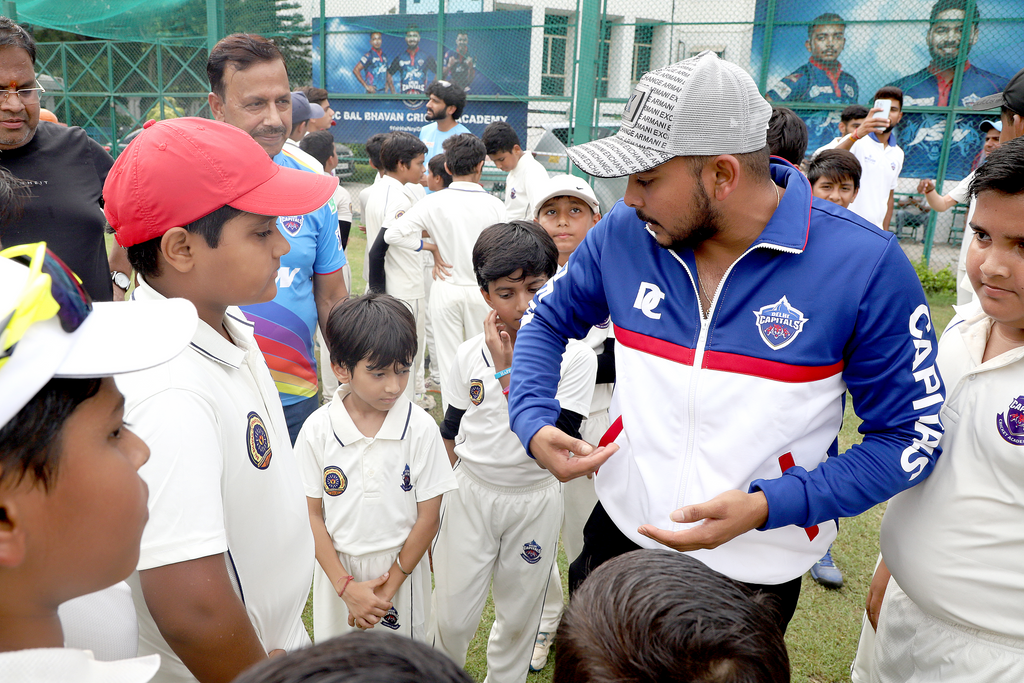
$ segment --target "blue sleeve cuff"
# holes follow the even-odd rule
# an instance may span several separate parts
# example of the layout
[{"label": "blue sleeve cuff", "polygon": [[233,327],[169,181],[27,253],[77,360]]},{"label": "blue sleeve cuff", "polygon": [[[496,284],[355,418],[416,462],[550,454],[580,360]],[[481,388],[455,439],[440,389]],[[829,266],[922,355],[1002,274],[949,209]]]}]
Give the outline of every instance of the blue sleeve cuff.
[{"label": "blue sleeve cuff", "polygon": [[419,245],[414,251],[418,252],[422,250],[424,245],[424,243],[422,239],[419,241]]},{"label": "blue sleeve cuff", "polygon": [[805,526],[809,511],[805,478],[808,474],[803,468],[793,467],[785,472],[781,477],[769,480],[763,479],[754,480],[750,485],[747,493],[764,492],[769,508],[768,517],[764,526],[757,529],[761,531],[792,525]]}]

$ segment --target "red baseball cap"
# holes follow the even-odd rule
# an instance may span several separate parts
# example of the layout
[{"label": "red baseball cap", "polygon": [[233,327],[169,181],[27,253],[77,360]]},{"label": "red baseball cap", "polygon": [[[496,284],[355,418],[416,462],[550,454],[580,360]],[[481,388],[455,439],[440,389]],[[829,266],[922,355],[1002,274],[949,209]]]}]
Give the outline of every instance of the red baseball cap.
[{"label": "red baseball cap", "polygon": [[335,177],[278,166],[245,131],[226,123],[191,117],[145,123],[143,130],[120,155],[109,172],[103,190],[105,214],[121,247],[129,247],[163,235],[169,229],[186,225],[227,205],[240,210],[267,216],[300,215],[317,210],[333,196],[338,184]]}]

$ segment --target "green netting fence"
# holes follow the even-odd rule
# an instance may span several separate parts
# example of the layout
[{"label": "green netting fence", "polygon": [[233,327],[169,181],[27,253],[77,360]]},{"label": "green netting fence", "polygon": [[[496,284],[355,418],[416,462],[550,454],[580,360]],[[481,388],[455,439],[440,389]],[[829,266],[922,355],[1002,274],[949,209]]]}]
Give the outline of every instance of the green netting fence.
[{"label": "green netting fence", "polygon": [[[43,102],[65,122],[81,126],[117,155],[121,140],[149,118],[208,114],[205,64],[209,46],[228,32],[245,31],[271,36],[282,45],[293,86],[312,84],[328,89],[336,115],[335,138],[359,153],[363,141],[375,132],[418,129],[425,124],[425,85],[439,77],[465,86],[470,98],[462,121],[478,135],[490,121],[507,120],[549,171],[571,171],[564,146],[615,132],[630,89],[645,72],[709,49],[747,69],[769,99],[793,109],[809,124],[810,152],[837,136],[840,111],[854,102],[870,107],[876,89],[893,83],[905,90],[904,117],[895,132],[906,158],[896,198],[909,202],[921,178],[935,178],[945,193],[983,159],[981,122],[998,119],[998,113],[979,114],[969,108],[976,99],[999,91],[1024,63],[1024,4],[1017,0],[847,0],[741,0],[724,4],[707,0],[548,0],[516,5],[486,0],[371,0],[360,3],[337,0],[122,0],[118,2],[20,0],[3,2],[3,10],[31,28],[39,41],[38,72],[47,91]],[[913,260],[925,256],[935,267],[954,261],[964,230],[964,211],[919,213],[908,207],[899,220],[901,243]],[[607,206],[624,191],[624,180],[594,180],[600,200]],[[501,173],[489,168],[488,178],[499,181]]]}]

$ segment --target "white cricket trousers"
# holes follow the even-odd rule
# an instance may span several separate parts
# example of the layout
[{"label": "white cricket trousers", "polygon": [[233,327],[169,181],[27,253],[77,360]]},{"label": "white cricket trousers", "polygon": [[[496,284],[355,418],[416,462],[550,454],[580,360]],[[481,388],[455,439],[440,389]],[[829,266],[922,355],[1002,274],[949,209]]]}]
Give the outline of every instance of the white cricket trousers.
[{"label": "white cricket trousers", "polygon": [[922,611],[906,594],[894,580],[890,578],[879,615],[878,628],[874,641],[873,666],[869,680],[873,683],[978,683],[1019,683],[1024,680],[1024,640],[982,631],[937,618]]},{"label": "white cricket trousers", "polygon": [[433,613],[434,621],[434,645],[461,666],[465,665],[468,646],[477,631],[490,586],[493,596],[495,619],[488,641],[486,683],[522,683],[526,679],[552,564],[556,562],[558,533],[562,515],[561,485],[553,476],[533,486],[517,487],[497,486],[484,482],[457,463],[455,473],[459,488],[443,495],[440,528],[432,550],[434,573]]},{"label": "white cricket trousers", "polygon": [[416,395],[424,393],[424,368],[426,304],[426,298],[417,298],[415,299],[399,299],[410,308],[416,322],[416,334],[417,346],[411,371],[411,375],[404,394],[410,401],[414,400]]},{"label": "white cricket trousers", "polygon": [[[594,479],[585,477],[579,477],[563,484],[564,514],[561,529],[561,539],[570,565],[583,550],[583,529],[598,501]],[[564,597],[557,562],[552,568],[545,600],[539,632],[554,634],[559,626],[564,607]],[[610,427],[610,418],[606,409],[590,415],[581,426],[581,436],[584,441],[596,446]]]},{"label": "white cricket trousers", "polygon": [[443,409],[447,411],[450,373],[459,346],[466,340],[482,333],[484,321],[490,311],[478,287],[453,285],[446,281],[437,280],[432,286],[430,300],[430,315],[440,377]]},{"label": "white cricket trousers", "polygon": [[[433,261],[431,256],[429,261],[430,265],[425,265],[424,270],[425,304],[426,313],[424,326],[426,351],[429,356],[429,364],[427,368],[431,376],[439,386],[441,382],[440,370],[437,362],[437,353],[434,341],[433,332],[433,325],[430,312],[430,292],[434,282],[432,274],[433,270]],[[423,263],[427,263],[426,257]],[[425,253],[429,256],[429,251]]]},{"label": "white cricket trousers", "polygon": [[[430,574],[428,561],[425,555],[405,580],[392,600],[392,606],[387,615],[372,629],[388,632],[394,632],[429,644],[433,636],[428,630],[430,622]],[[336,636],[359,630],[348,624],[349,611],[343,599],[338,596],[328,577],[317,562],[313,579],[313,612],[314,642],[320,643]],[[356,556],[338,553],[343,566],[354,577],[353,581],[366,581],[378,578],[390,569],[402,547],[398,547],[379,553]]]}]

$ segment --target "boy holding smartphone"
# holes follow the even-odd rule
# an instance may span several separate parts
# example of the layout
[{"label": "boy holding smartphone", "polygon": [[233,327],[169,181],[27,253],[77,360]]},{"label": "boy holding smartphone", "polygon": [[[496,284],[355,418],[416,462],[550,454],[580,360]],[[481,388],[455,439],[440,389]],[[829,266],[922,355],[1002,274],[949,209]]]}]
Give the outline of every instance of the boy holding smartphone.
[{"label": "boy holding smartphone", "polygon": [[[848,208],[882,229],[888,230],[894,207],[894,193],[904,161],[904,152],[897,144],[893,131],[902,118],[903,92],[894,86],[885,86],[876,92],[874,106],[860,125],[850,133],[825,147],[825,149],[843,149],[852,152],[861,164],[862,170],[860,191]],[[888,101],[888,116],[885,112]]]}]

